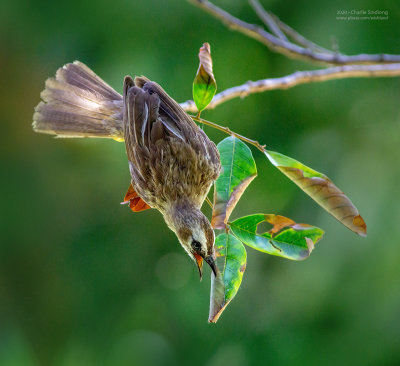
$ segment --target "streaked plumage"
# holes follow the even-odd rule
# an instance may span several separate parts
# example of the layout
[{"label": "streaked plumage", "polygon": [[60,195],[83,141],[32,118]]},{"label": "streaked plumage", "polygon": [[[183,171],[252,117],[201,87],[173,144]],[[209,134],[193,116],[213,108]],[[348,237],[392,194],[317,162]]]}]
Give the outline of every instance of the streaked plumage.
[{"label": "streaked plumage", "polygon": [[149,206],[158,210],[162,213],[167,224],[176,234],[183,247],[192,259],[196,261],[201,275],[202,258],[205,258],[215,273],[216,269],[213,259],[214,253],[214,233],[208,220],[202,213],[200,209],[211,186],[219,174],[221,168],[218,151],[215,145],[184,111],[158,84],[143,77],[132,78],[128,76],[124,79],[123,98],[81,62],[66,65],[57,71],[56,78],[46,80],[46,88],[41,95],[43,101],[35,109],[33,128],[38,132],[54,134],[60,137],[106,137],[125,140],[126,149],[132,181],[131,198],[143,200],[141,207]]}]

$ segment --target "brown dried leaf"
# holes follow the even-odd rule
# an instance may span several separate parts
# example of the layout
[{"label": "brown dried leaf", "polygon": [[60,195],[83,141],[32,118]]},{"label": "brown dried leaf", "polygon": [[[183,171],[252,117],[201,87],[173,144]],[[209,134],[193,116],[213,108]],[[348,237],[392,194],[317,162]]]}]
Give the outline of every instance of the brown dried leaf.
[{"label": "brown dried leaf", "polygon": [[291,226],[296,224],[294,221],[289,218],[279,215],[271,214],[267,214],[264,216],[266,221],[274,226],[273,227],[272,229],[268,231],[272,236],[277,233],[284,228],[288,226]]},{"label": "brown dried leaf", "polygon": [[361,236],[366,236],[366,225],[363,219],[359,214],[358,210],[347,196],[337,187],[333,183],[328,177],[324,178],[316,177],[304,177],[302,170],[288,167],[277,167],[304,191],[309,195],[320,205],[339,221],[351,230]]},{"label": "brown dried leaf", "polygon": [[366,225],[363,219],[360,215],[357,209],[348,197],[325,175],[314,170],[291,158],[279,153],[271,151],[266,151],[265,154],[271,162],[275,166],[288,177],[323,208],[349,229],[361,236],[366,236]]}]

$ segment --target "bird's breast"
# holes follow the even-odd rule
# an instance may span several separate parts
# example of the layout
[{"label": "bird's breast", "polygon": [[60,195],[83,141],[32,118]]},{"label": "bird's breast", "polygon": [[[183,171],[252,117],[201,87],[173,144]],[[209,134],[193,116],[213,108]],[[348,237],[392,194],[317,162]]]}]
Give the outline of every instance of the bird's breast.
[{"label": "bird's breast", "polygon": [[134,156],[140,154],[131,165],[132,184],[136,190],[149,205],[161,210],[171,202],[184,198],[190,199],[197,206],[201,206],[212,184],[219,174],[220,168],[219,161],[216,163],[200,150],[196,151],[191,144],[170,137],[169,139],[158,141],[148,153],[139,152],[134,152]]}]

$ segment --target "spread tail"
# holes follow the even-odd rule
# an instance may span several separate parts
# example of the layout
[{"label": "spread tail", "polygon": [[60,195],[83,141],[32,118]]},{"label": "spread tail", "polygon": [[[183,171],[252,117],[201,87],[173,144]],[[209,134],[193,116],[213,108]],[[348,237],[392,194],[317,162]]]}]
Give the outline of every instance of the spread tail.
[{"label": "spread tail", "polygon": [[57,137],[94,137],[113,138],[121,141],[124,137],[123,128],[123,118],[122,114],[123,106],[122,96],[118,93],[81,62],[75,61],[64,66],[57,71],[55,78],[47,79],[45,88],[41,94],[42,101],[36,106],[33,118],[33,128],[36,132],[57,135]]}]

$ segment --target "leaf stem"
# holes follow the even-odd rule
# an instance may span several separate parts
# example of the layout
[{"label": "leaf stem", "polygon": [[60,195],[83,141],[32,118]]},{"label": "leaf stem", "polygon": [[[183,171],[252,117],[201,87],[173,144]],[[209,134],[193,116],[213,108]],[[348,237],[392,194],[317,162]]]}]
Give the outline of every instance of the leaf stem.
[{"label": "leaf stem", "polygon": [[205,200],[211,208],[212,210],[213,208],[213,204],[209,198],[207,197],[206,196]]},{"label": "leaf stem", "polygon": [[191,118],[195,121],[209,126],[219,130],[225,133],[235,137],[239,139],[252,145],[265,154],[266,150],[266,148],[265,150],[266,145],[261,145],[258,141],[250,139],[235,132],[229,129],[229,127],[222,126],[210,121],[204,119],[197,116],[190,115]]}]

